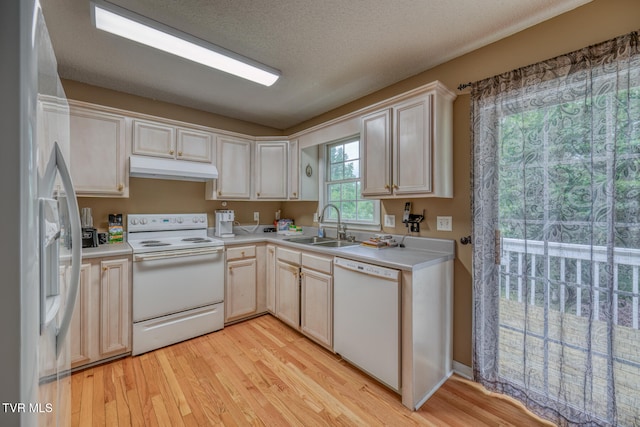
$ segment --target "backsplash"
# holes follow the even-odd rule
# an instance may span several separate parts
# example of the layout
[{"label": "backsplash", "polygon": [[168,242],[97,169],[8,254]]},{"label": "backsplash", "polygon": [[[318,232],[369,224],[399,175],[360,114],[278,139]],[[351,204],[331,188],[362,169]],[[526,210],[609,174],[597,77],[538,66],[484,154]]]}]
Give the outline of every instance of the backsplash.
[{"label": "backsplash", "polygon": [[273,222],[276,210],[282,210],[282,202],[276,201],[271,202],[263,201],[227,201],[227,206],[223,207],[221,201],[205,201],[205,183],[197,182],[151,179],[136,178],[130,178],[130,198],[112,198],[78,197],[79,208],[88,207],[92,209],[94,225],[101,232],[107,230],[108,214],[117,213],[127,214],[192,213],[207,212],[209,226],[214,226],[215,222],[214,213],[216,209],[234,209],[236,221],[242,224],[254,224],[253,217],[253,212],[260,212],[260,224],[269,224]]}]

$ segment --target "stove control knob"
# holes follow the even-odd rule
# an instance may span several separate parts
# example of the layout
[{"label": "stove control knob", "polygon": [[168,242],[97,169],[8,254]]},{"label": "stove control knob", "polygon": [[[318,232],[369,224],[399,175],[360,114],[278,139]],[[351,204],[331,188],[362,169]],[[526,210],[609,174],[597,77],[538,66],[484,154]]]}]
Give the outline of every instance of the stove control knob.
[{"label": "stove control knob", "polygon": [[200,222],[203,223],[204,223],[206,219],[204,218],[206,217],[201,216],[200,218]]},{"label": "stove control knob", "polygon": [[177,223],[182,224],[184,220],[183,219],[182,217],[178,217],[177,219]]},{"label": "stove control knob", "polygon": [[132,221],[130,221],[132,225],[137,225],[138,223],[138,219],[134,218],[132,219],[130,220]]},{"label": "stove control knob", "polygon": [[146,225],[148,221],[146,218],[142,218],[140,221],[140,222],[142,225]]}]

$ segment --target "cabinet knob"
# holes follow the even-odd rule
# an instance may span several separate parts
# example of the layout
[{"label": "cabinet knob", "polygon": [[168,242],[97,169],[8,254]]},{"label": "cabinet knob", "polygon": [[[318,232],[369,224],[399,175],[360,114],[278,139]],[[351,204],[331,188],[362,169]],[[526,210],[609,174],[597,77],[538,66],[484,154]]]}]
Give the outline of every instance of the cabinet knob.
[{"label": "cabinet knob", "polygon": [[108,267],[104,266],[103,265],[102,270],[106,272],[108,269]]},{"label": "cabinet knob", "polygon": [[233,268],[234,267],[230,266],[228,268],[229,272],[232,272]]},{"label": "cabinet knob", "polygon": [[218,190],[217,194],[219,195],[217,196],[221,196],[221,190]]},{"label": "cabinet knob", "polygon": [[297,192],[293,192],[293,196],[296,197],[297,196]]},{"label": "cabinet knob", "polygon": [[257,197],[261,196],[260,195],[259,191],[257,194],[256,192]]},{"label": "cabinet knob", "polygon": [[124,185],[121,183],[120,183],[117,188],[117,190],[121,192],[122,190],[123,192]]},{"label": "cabinet knob", "polygon": [[178,157],[179,155],[181,157],[183,154],[182,150],[181,152],[180,150],[178,153]]},{"label": "cabinet knob", "polygon": [[383,187],[388,190],[389,188],[390,190],[390,186],[387,184]]},{"label": "cabinet knob", "polygon": [[245,251],[241,251],[241,256],[244,257],[245,255]]},{"label": "cabinet knob", "polygon": [[398,189],[399,188],[397,184],[394,184],[393,187],[394,189]]},{"label": "cabinet knob", "polygon": [[174,153],[174,150],[170,150],[169,153],[171,155],[175,154]]}]

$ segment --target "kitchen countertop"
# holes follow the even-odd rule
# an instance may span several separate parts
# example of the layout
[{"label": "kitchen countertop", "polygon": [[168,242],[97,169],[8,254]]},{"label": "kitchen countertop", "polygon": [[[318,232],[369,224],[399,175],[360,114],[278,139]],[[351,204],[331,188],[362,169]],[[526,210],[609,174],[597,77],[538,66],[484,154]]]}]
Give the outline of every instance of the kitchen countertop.
[{"label": "kitchen countertop", "polygon": [[408,271],[419,270],[443,262],[455,259],[455,248],[453,240],[410,237],[406,238],[405,243],[407,247],[403,248],[397,247],[378,249],[356,245],[338,248],[331,248],[314,245],[291,242],[286,239],[304,236],[289,236],[259,231],[252,234],[237,234],[232,238],[219,238],[210,233],[210,237],[223,240],[226,245],[233,245],[253,243],[272,243],[307,251],[311,251],[328,255],[341,257],[396,269]]},{"label": "kitchen countertop", "polygon": [[97,247],[85,248],[82,249],[82,258],[86,259],[104,257],[118,256],[125,255],[132,255],[132,249],[127,242],[122,243],[104,244]]},{"label": "kitchen countertop", "polygon": [[[403,248],[398,247],[378,249],[356,245],[338,248],[332,248],[315,245],[297,243],[285,240],[301,236],[290,236],[273,233],[264,233],[259,231],[253,234],[238,234],[234,237],[221,239],[213,236],[211,232],[209,237],[221,240],[227,245],[232,245],[256,243],[272,243],[301,250],[315,252],[331,256],[336,256],[407,271],[414,271],[455,258],[454,240],[407,237],[405,243],[407,247]],[[132,255],[132,248],[126,243],[106,244],[91,248],[82,248],[82,259],[128,255]]]}]

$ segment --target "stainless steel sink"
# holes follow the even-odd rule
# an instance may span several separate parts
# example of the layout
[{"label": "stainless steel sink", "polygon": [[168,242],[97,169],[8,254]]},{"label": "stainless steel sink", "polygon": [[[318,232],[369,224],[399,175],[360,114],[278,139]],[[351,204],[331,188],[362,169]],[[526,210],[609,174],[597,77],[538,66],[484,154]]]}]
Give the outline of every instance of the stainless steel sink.
[{"label": "stainless steel sink", "polygon": [[304,237],[298,237],[286,238],[282,240],[294,243],[309,244],[316,244],[328,242],[333,242],[337,240],[330,238],[319,237],[313,236],[306,236]]},{"label": "stainless steel sink", "polygon": [[285,238],[284,240],[289,242],[296,243],[312,245],[316,246],[329,247],[343,247],[357,245],[360,243],[343,240],[337,240],[332,238],[328,238],[312,236],[306,236],[304,237],[299,237]]},{"label": "stainless steel sink", "polygon": [[342,240],[338,241],[339,240],[334,240],[332,241],[322,242],[313,244],[316,246],[331,247],[343,247],[357,245],[361,244],[359,242]]}]

